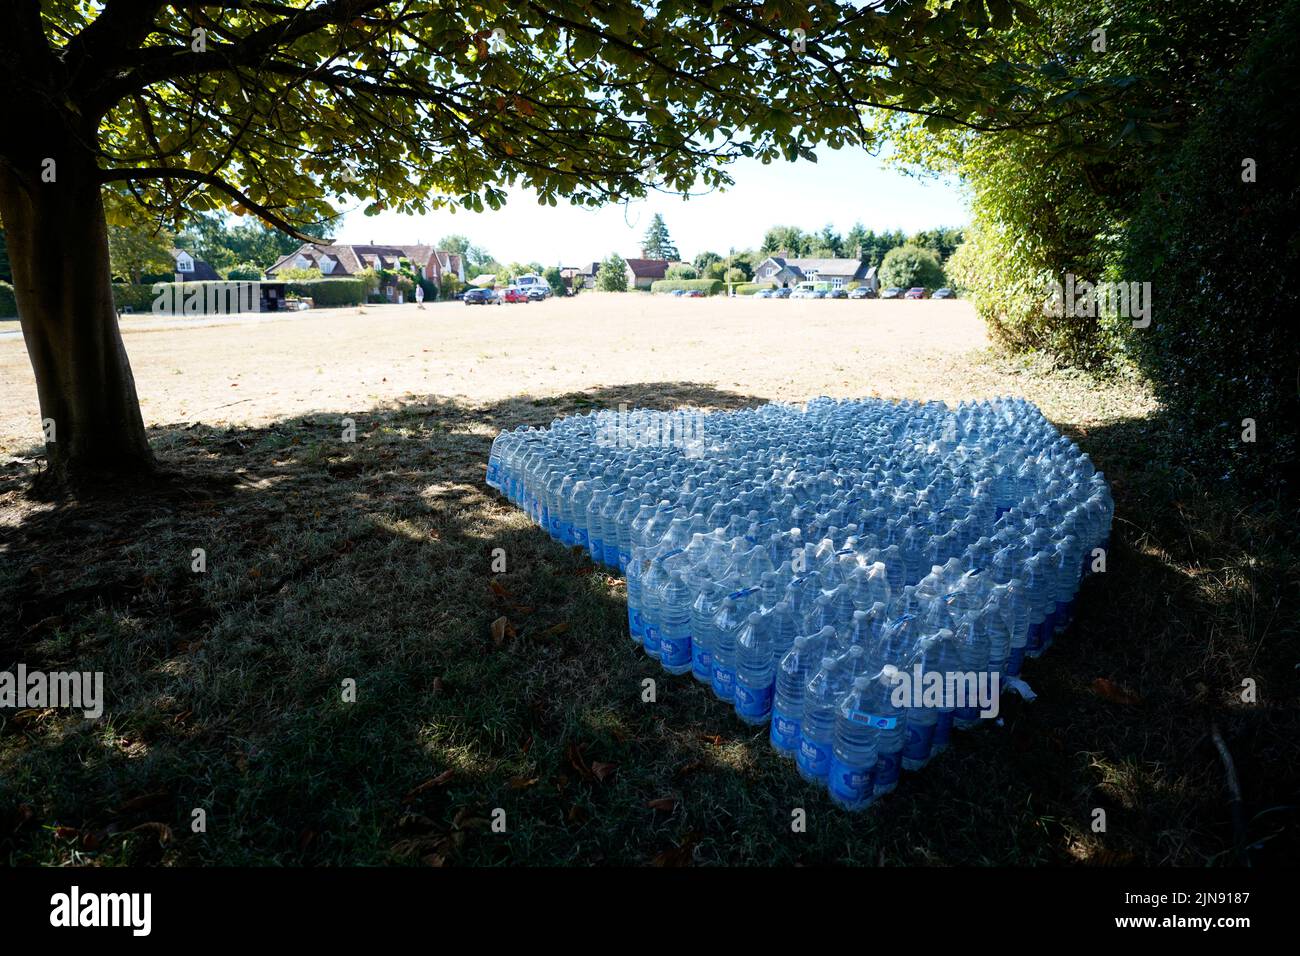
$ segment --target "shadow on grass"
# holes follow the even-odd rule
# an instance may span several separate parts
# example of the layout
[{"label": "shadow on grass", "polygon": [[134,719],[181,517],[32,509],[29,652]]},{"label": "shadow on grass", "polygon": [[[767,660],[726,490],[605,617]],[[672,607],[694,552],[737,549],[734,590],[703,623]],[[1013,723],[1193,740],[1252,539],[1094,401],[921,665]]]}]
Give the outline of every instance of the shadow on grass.
[{"label": "shadow on grass", "polygon": [[[12,862],[369,864],[770,863],[1233,863],[1241,843],[1260,861],[1292,853],[1296,773],[1288,758],[1299,727],[1286,699],[1290,665],[1277,660],[1296,581],[1283,578],[1294,546],[1272,512],[1242,518],[1227,501],[1174,495],[1190,487],[1153,464],[1158,421],[1129,422],[1073,434],[1110,476],[1120,508],[1107,572],[1086,585],[1076,626],[1026,672],[1039,701],[1005,700],[1001,723],[966,735],[867,816],[841,814],[692,678],[667,676],[627,640],[623,583],[543,535],[483,483],[488,447],[496,430],[617,404],[740,408],[766,399],[682,383],[646,383],[542,399],[520,396],[485,407],[413,398],[353,415],[357,442],[345,443],[339,415],[304,416],[262,428],[160,427],[152,437],[177,478],[149,498],[42,504],[25,499],[20,476],[0,481],[0,508],[15,516],[1,549],[0,602],[17,610],[0,632],[0,669],[103,670],[106,716],[90,723],[57,711],[5,712],[0,733],[0,855]],[[1221,761],[1207,735],[1212,720],[1222,729],[1245,792],[1241,833],[1234,832]],[[1256,680],[1259,704],[1241,703],[1240,681]],[[807,833],[792,832],[794,809],[808,811]],[[207,811],[207,833],[191,831],[194,809]],[[1092,832],[1095,808],[1106,809],[1106,833]],[[506,571],[491,572],[495,548],[505,550]],[[504,616],[511,626],[498,642],[490,623]],[[655,680],[656,702],[643,702],[644,680]],[[206,571],[193,572],[194,548],[203,549]],[[345,681],[356,681],[355,702],[344,702]]]}]

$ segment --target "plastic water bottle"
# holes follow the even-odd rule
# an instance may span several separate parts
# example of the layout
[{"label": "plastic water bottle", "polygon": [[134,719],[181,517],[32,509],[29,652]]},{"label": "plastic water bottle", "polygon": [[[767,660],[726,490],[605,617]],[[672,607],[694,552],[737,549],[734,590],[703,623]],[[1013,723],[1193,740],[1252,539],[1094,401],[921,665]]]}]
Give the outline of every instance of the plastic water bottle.
[{"label": "plastic water bottle", "polygon": [[806,781],[825,785],[830,768],[831,752],[837,706],[843,695],[846,675],[837,657],[827,656],[822,659],[819,669],[807,685],[804,694],[799,746],[796,756],[796,764],[799,773]]},{"label": "plastic water bottle", "polygon": [[712,648],[715,642],[715,629],[713,620],[720,609],[724,595],[721,588],[712,580],[703,581],[699,594],[692,603],[690,616],[692,644],[692,674],[697,681],[711,685],[713,676],[712,667]]},{"label": "plastic water bottle", "polygon": [[737,609],[738,592],[734,592],[724,598],[718,612],[713,621],[712,674],[712,690],[718,699],[730,702],[734,701],[735,691],[735,650],[737,635],[745,620],[744,613]]},{"label": "plastic water bottle", "polygon": [[737,716],[744,722],[755,725],[766,724],[771,716],[775,678],[775,659],[770,616],[755,612],[749,615],[736,640],[735,709]]},{"label": "plastic water bottle", "polygon": [[658,633],[661,666],[670,674],[684,674],[692,669],[689,596],[690,592],[680,571],[673,571],[664,586],[659,600],[660,628]]},{"label": "plastic water bottle", "polygon": [[796,637],[791,648],[781,659],[777,669],[770,735],[770,743],[780,755],[793,758],[798,748],[805,690],[817,666],[834,639],[834,629],[828,626],[816,634]]}]

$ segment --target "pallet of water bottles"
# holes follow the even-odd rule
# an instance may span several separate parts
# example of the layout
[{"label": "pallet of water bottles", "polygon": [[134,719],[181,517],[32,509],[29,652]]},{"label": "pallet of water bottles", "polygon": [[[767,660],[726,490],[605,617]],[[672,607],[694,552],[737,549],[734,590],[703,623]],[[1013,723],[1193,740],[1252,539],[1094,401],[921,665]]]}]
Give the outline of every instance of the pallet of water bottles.
[{"label": "pallet of water bottles", "polygon": [[845,809],[860,810],[896,787],[901,769],[918,770],[948,745],[952,730],[973,727],[996,710],[998,695],[1009,686],[1031,694],[1018,676],[1025,658],[1039,656],[1069,624],[1081,580],[1103,566],[1114,506],[1103,474],[1028,401],[1010,397],[964,403],[819,398],[800,405],[777,403],[735,411],[606,409],[500,433],[492,444],[486,479],[551,536],[626,576],[630,638],[669,673],[694,676],[749,725],[768,725],[772,746]]}]

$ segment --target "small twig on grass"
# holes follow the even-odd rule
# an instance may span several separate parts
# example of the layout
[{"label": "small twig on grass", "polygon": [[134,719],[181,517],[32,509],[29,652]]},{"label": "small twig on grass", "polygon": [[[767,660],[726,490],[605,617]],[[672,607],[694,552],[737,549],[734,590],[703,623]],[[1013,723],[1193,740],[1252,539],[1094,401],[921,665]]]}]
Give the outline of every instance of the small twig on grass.
[{"label": "small twig on grass", "polygon": [[1231,797],[1229,804],[1233,825],[1235,850],[1238,861],[1249,867],[1250,861],[1246,851],[1246,827],[1243,810],[1243,799],[1238,777],[1233,759],[1216,721],[1210,723],[1211,736],[1224,767],[1226,783]]}]

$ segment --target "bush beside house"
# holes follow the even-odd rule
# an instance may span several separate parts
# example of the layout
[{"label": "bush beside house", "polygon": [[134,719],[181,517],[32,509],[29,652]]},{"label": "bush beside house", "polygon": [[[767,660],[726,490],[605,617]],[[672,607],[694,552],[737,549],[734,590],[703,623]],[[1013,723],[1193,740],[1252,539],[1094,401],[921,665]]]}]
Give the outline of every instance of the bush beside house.
[{"label": "bush beside house", "polygon": [[682,280],[664,279],[653,282],[650,291],[657,294],[678,291],[701,291],[710,296],[723,292],[724,284],[720,280],[712,279],[704,279]]},{"label": "bush beside house", "polygon": [[0,319],[9,318],[16,318],[18,314],[15,295],[12,285],[7,282],[0,281]]}]

